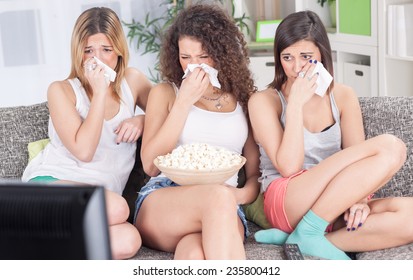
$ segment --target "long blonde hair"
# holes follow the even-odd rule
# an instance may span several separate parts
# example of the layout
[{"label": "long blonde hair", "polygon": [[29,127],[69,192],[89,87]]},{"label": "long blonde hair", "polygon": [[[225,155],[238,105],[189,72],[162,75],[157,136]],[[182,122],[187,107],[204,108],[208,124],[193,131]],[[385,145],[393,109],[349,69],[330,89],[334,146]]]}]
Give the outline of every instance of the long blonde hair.
[{"label": "long blonde hair", "polygon": [[92,92],[91,87],[84,74],[83,61],[84,50],[86,46],[87,40],[90,36],[100,33],[106,35],[113,46],[115,52],[118,56],[118,61],[114,70],[117,72],[116,80],[112,83],[114,96],[119,102],[120,98],[120,90],[121,82],[124,77],[129,58],[129,53],[127,43],[120,20],[114,11],[105,7],[94,7],[85,11],[78,17],[73,30],[71,41],[71,52],[72,64],[69,79],[78,78],[85,89],[87,94],[90,99],[92,98]]}]

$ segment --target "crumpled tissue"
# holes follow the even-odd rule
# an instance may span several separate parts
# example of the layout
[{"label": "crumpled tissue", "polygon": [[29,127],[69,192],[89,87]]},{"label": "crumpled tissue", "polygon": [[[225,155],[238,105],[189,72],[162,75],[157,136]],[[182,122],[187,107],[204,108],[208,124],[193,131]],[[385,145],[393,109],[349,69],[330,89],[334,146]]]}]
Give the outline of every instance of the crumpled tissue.
[{"label": "crumpled tissue", "polygon": [[202,68],[209,76],[210,81],[213,86],[219,88],[220,90],[221,86],[217,76],[218,74],[218,70],[204,63],[201,64],[188,64],[184,74],[182,78],[183,79],[190,73],[188,72],[193,72],[194,69],[198,67]]},{"label": "crumpled tissue", "polygon": [[113,82],[115,81],[116,75],[117,73],[111,68],[107,65],[105,64],[95,56],[93,58],[95,59],[96,63],[104,68],[105,73],[105,77],[106,77],[108,81]]},{"label": "crumpled tissue", "polygon": [[315,93],[322,97],[326,92],[327,89],[331,83],[333,79],[333,78],[330,74],[324,67],[322,63],[317,61],[316,66],[313,71],[312,75],[316,74],[318,71],[318,77],[316,82],[317,86]]}]

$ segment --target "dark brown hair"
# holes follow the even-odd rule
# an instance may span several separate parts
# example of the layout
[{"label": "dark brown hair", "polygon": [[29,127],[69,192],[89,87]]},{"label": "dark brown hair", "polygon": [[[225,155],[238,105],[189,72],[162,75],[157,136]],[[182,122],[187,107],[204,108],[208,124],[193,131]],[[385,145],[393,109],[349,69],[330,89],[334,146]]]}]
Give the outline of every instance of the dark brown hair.
[{"label": "dark brown hair", "polygon": [[251,73],[248,67],[249,59],[246,43],[242,34],[231,17],[222,9],[216,5],[198,4],[189,7],[181,11],[177,16],[167,31],[165,35],[160,54],[160,71],[163,79],[174,83],[179,87],[182,81],[182,77],[184,73],[179,60],[179,53],[178,40],[183,37],[187,36],[198,41],[202,44],[203,49],[214,62],[214,66],[218,71],[218,78],[223,91],[233,94],[246,112],[248,99],[252,93],[256,91]]},{"label": "dark brown hair", "polygon": [[[274,45],[275,74],[274,79],[269,86],[278,90],[281,90],[281,86],[286,82],[287,78],[282,66],[280,55],[283,50],[299,41],[304,40],[313,42],[318,48],[321,54],[321,61],[329,73],[333,76],[333,70],[332,53],[330,44],[326,30],[323,24],[317,14],[311,11],[300,11],[289,15],[281,22],[276,31]],[[333,86],[333,81],[329,88],[329,92]]]}]

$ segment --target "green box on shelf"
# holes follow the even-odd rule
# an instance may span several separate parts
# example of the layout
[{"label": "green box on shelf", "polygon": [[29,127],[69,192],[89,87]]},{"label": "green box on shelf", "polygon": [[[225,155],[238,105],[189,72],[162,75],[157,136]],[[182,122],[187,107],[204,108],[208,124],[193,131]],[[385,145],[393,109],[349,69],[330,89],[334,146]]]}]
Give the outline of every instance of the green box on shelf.
[{"label": "green box on shelf", "polygon": [[339,32],[342,33],[371,36],[371,0],[342,0],[338,1],[339,5]]},{"label": "green box on shelf", "polygon": [[276,19],[278,20],[273,20],[259,21],[257,22],[256,41],[259,42],[274,42],[275,33],[277,28],[281,21],[281,19]]}]

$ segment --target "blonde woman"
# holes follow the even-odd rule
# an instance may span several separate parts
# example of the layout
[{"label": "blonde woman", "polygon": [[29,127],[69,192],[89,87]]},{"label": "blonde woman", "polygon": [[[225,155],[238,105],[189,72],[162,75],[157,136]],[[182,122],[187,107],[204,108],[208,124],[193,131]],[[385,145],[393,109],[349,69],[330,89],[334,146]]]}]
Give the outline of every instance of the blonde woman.
[{"label": "blonde woman", "polygon": [[[126,222],[129,214],[128,205],[121,195],[134,164],[137,139],[143,134],[144,116],[134,116],[136,105],[145,110],[151,84],[144,75],[135,69],[127,67],[129,55],[126,41],[119,18],[110,8],[91,8],[80,15],[74,27],[71,44],[72,63],[70,75],[66,80],[53,82],[49,87],[47,96],[50,114],[49,129],[50,142],[42,152],[29,163],[23,175],[23,181],[90,184],[103,185],[106,189],[106,200],[113,259],[122,259],[132,257],[140,247],[142,239],[134,226]],[[116,77],[112,82],[108,71],[100,61],[116,72]]]}]

